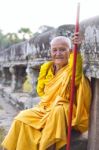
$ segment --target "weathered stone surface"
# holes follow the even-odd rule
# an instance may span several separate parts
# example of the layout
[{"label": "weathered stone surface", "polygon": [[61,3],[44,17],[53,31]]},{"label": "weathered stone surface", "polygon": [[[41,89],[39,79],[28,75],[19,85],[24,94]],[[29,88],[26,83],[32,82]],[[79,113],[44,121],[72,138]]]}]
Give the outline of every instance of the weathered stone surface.
[{"label": "weathered stone surface", "polygon": [[11,104],[7,103],[6,99],[4,99],[0,94],[0,127],[3,127],[8,133],[8,129],[10,128],[11,123],[13,120],[14,116],[16,116],[19,111],[18,109],[14,108]]},{"label": "weathered stone surface", "polygon": [[8,131],[15,116],[18,114],[19,110],[12,106],[11,104],[7,103],[7,101],[1,96],[1,92],[0,95],[0,150],[4,150],[3,149],[1,146],[1,144],[4,139],[4,138],[6,135]]},{"label": "weathered stone surface", "polygon": [[81,31],[83,32],[85,39],[83,42],[81,49],[83,55],[85,67],[86,73],[87,75],[92,77],[99,78],[99,16],[95,17],[94,17],[84,21],[80,23]]},{"label": "weathered stone surface", "polygon": [[[73,131],[71,137],[71,143],[70,150],[87,150],[88,137],[88,133],[86,132],[82,134],[78,133],[80,132]],[[66,150],[66,146],[64,146],[64,147],[59,150]]]},{"label": "weathered stone surface", "polygon": [[88,150],[99,150],[99,79],[92,78],[92,92],[93,96],[91,106],[90,123],[89,126],[88,144]]},{"label": "weathered stone surface", "polygon": [[8,102],[9,102],[14,106],[17,108],[22,109],[26,109],[31,108],[37,104],[40,100],[40,98],[38,97],[34,97],[27,93],[18,92],[16,93],[12,93],[12,92],[11,88],[7,87],[3,87],[3,89],[1,85],[0,88],[1,93],[0,91],[0,93],[4,99]]},{"label": "weathered stone surface", "polygon": [[66,25],[62,25],[57,28],[56,32],[56,36],[65,36],[71,38],[72,34],[73,35],[75,27],[73,24],[68,24]]}]

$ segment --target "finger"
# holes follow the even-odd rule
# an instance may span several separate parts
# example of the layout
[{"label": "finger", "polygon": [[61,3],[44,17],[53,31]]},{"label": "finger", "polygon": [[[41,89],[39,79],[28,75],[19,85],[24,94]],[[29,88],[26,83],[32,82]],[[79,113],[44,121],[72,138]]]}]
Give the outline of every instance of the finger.
[{"label": "finger", "polygon": [[74,35],[77,36],[81,34],[79,32],[75,32]]},{"label": "finger", "polygon": [[80,33],[79,32],[75,32],[72,36],[72,37],[80,35]]}]

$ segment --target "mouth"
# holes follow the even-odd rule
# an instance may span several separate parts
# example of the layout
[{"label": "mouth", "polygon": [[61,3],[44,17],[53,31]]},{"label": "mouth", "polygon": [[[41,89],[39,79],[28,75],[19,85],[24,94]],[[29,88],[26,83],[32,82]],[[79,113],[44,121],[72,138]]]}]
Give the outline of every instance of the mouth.
[{"label": "mouth", "polygon": [[57,57],[54,59],[64,59],[61,57]]}]

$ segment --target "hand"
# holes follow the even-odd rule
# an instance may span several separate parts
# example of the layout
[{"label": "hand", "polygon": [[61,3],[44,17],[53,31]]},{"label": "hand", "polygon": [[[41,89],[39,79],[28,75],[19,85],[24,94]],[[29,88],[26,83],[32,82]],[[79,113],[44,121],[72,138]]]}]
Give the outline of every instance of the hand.
[{"label": "hand", "polygon": [[75,44],[79,45],[78,46],[79,49],[82,43],[82,37],[79,32],[77,32],[75,33],[74,34],[71,39],[73,45]]}]

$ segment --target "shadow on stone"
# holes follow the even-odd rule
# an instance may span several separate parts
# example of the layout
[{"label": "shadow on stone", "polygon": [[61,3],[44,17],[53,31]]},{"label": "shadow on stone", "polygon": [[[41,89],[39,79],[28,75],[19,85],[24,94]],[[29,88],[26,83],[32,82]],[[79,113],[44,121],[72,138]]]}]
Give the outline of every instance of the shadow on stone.
[{"label": "shadow on stone", "polygon": [[[82,136],[84,135],[78,132],[74,131],[72,132],[71,141],[71,146],[70,150],[87,150],[87,145],[88,141],[87,136],[87,132],[85,136]],[[66,145],[60,149],[61,150],[66,150]]]}]

